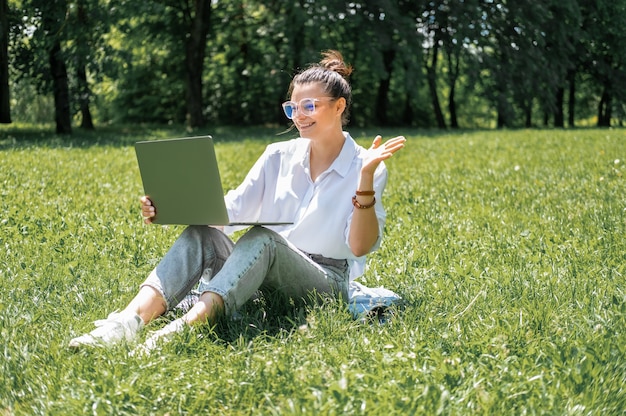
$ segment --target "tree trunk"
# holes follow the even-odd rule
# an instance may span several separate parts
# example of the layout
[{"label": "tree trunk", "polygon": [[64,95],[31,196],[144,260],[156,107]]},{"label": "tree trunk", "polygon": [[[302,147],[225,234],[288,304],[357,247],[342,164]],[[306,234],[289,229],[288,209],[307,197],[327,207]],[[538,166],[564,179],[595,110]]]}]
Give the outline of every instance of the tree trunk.
[{"label": "tree trunk", "polygon": [[448,102],[448,106],[450,115],[450,124],[451,128],[455,129],[459,128],[456,109],[455,94],[455,88],[456,80],[450,86],[450,90]]},{"label": "tree trunk", "polygon": [[427,78],[429,89],[431,96],[431,100],[437,123],[438,127],[442,129],[446,128],[445,120],[443,115],[438,97],[437,91],[436,78],[437,74],[436,73],[438,53],[438,44],[439,43],[435,42],[432,50],[431,63],[426,65],[427,73]]},{"label": "tree trunk", "polygon": [[497,98],[497,128],[500,129],[510,127],[510,120],[511,122],[510,112],[508,106],[507,98],[503,92],[499,91]]},{"label": "tree trunk", "polygon": [[8,65],[8,36],[9,32],[8,23],[8,4],[7,0],[0,0],[0,123],[11,124],[10,101],[9,78]]},{"label": "tree trunk", "polygon": [[[77,85],[79,105],[82,118],[81,121],[81,129],[90,130],[94,130],[94,125],[89,106],[91,93],[87,78],[85,60],[84,56],[87,50],[89,50],[89,45],[85,43],[83,39],[79,36],[76,40],[78,47],[76,70],[77,80]],[[89,16],[84,3],[79,1],[76,5],[77,17],[79,24],[81,28],[89,28]]]},{"label": "tree trunk", "polygon": [[568,109],[568,125],[571,129],[575,127],[575,107],[576,101],[575,94],[576,90],[575,85],[575,71],[571,70],[568,75],[569,86]]},{"label": "tree trunk", "polygon": [[554,114],[554,126],[558,128],[564,128],[564,113],[563,109],[564,101],[564,88],[559,87],[556,93],[555,106],[556,106]]},{"label": "tree trunk", "polygon": [[90,92],[87,79],[86,72],[84,66],[80,66],[77,70],[78,91],[79,95],[79,104],[82,117],[81,124],[80,128],[87,130],[93,130],[95,129],[90,111],[89,105],[90,99]]},{"label": "tree trunk", "polygon": [[386,73],[386,77],[380,80],[377,97],[376,108],[376,116],[380,125],[385,126],[389,124],[388,115],[389,92],[391,76],[393,68],[393,61],[395,57],[395,50],[387,50],[383,52],[383,62]]},{"label": "tree trunk", "polygon": [[[404,109],[402,115],[402,124],[408,126],[412,126],[416,124],[414,118],[414,114],[411,102],[412,102],[412,97],[414,93],[414,88],[407,86],[407,92],[404,104]],[[405,73],[410,73],[410,64],[406,61],[404,67]]]},{"label": "tree trunk", "polygon": [[192,19],[191,23],[189,36],[185,46],[186,52],[186,97],[187,119],[189,127],[199,127],[204,126],[202,83],[202,77],[211,12],[211,0],[195,0],[195,13]]},{"label": "tree trunk", "polygon": [[524,110],[525,114],[525,127],[528,128],[532,128],[532,108],[533,104],[532,100],[529,100],[529,101],[525,106]]},{"label": "tree trunk", "polygon": [[610,127],[611,115],[611,96],[606,85],[600,100],[598,106],[598,118],[597,127]]},{"label": "tree trunk", "polygon": [[497,118],[497,127],[498,129],[502,129],[506,127],[506,123],[504,114],[502,109],[498,109]]},{"label": "tree trunk", "polygon": [[69,94],[68,79],[66,66],[61,53],[60,41],[56,41],[49,52],[49,61],[53,84],[53,89],[55,108],[55,112],[56,130],[57,134],[72,134],[71,124],[70,101]]},{"label": "tree trunk", "polygon": [[459,129],[458,120],[456,108],[455,93],[456,89],[456,82],[458,78],[459,72],[460,59],[459,52],[457,52],[455,60],[455,57],[454,49],[448,53],[448,70],[449,86],[450,90],[448,100],[448,108],[450,116],[450,126],[454,129]]}]

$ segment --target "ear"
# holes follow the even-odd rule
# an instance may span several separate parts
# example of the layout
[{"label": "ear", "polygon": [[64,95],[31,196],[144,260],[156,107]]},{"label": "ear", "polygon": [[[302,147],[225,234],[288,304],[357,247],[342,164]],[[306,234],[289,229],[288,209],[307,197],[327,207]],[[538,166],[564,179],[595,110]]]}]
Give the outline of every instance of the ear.
[{"label": "ear", "polygon": [[335,102],[335,106],[336,110],[339,115],[343,114],[346,108],[346,99],[343,97],[339,97]]}]

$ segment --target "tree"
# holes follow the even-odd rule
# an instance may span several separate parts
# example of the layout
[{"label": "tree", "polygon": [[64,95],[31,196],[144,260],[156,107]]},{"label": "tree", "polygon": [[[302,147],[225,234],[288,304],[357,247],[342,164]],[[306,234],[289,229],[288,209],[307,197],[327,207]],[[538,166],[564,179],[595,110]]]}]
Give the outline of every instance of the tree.
[{"label": "tree", "polygon": [[535,100],[539,101],[542,107],[552,110],[554,106],[554,85],[555,79],[547,62],[552,58],[545,55],[545,33],[542,27],[543,22],[547,17],[546,3],[536,3],[495,1],[481,4],[483,22],[480,26],[481,35],[478,44],[480,65],[477,71],[485,71],[488,75],[479,78],[483,88],[485,98],[491,102],[497,113],[497,128],[525,125],[529,128],[532,124],[532,113]]},{"label": "tree", "polygon": [[432,108],[439,128],[446,128],[446,124],[439,98],[438,77],[438,70],[440,53],[442,42],[442,36],[446,29],[442,24],[442,20],[438,15],[439,10],[448,7],[440,1],[429,2],[430,8],[426,10],[417,19],[418,25],[418,29],[423,35],[425,39],[425,46],[423,64],[426,71],[426,77],[431,97]]},{"label": "tree", "polygon": [[22,20],[19,31],[15,33],[15,37],[20,40],[15,42],[13,66],[18,74],[18,81],[29,81],[33,83],[40,94],[53,93],[54,99],[56,132],[60,134],[71,134],[71,113],[69,83],[66,59],[63,47],[66,25],[67,5],[65,0],[27,0],[22,3]]},{"label": "tree", "polygon": [[187,121],[190,127],[199,127],[204,125],[203,104],[203,93],[202,95],[204,61],[211,14],[211,0],[192,0],[191,4],[182,3],[184,8],[184,13],[186,24],[189,29],[185,42],[185,58],[186,70],[185,74]]},{"label": "tree", "polygon": [[9,80],[8,48],[9,32],[9,21],[8,17],[9,11],[7,0],[0,0],[0,123],[11,123],[10,101]]},{"label": "tree", "polygon": [[580,31],[581,18],[578,0],[551,0],[544,3],[546,8],[541,15],[536,17],[539,21],[537,36],[541,37],[541,43],[542,49],[540,53],[542,71],[538,74],[544,84],[539,90],[554,94],[552,109],[546,106],[543,109],[546,113],[552,111],[554,119],[554,127],[565,127],[565,112],[566,90],[568,94],[569,127],[574,127],[575,96],[574,83],[576,69],[578,65],[579,55],[577,48]]},{"label": "tree", "polygon": [[[71,118],[80,114],[83,128],[93,128],[94,121],[187,123],[191,127],[203,126],[204,122],[253,125],[287,123],[279,108],[293,74],[310,63],[317,62],[323,49],[338,49],[355,69],[351,77],[354,98],[352,125],[398,125],[456,127],[465,122],[470,126],[488,126],[496,114],[498,127],[533,126],[538,114],[555,126],[569,125],[597,113],[598,125],[610,125],[612,118],[625,116],[623,105],[626,101],[626,50],[620,46],[626,41],[626,1],[548,0],[539,3],[496,0],[380,0],[347,2],[340,0],[217,0],[154,0],[143,2],[124,0],[14,0],[13,7],[21,11],[20,20],[9,21],[8,47],[12,84],[6,87],[8,57],[2,55],[7,37],[5,20],[0,20],[0,80],[3,84],[0,104],[8,108],[8,88],[32,94],[21,82],[29,79],[42,96],[54,91],[57,131],[69,131]],[[12,97],[23,108],[28,99],[23,92]],[[6,7],[7,0],[0,0],[0,7]]]},{"label": "tree", "polygon": [[111,101],[114,107],[112,116],[121,121],[162,122],[185,122],[193,128],[205,125],[203,93],[207,47],[212,19],[211,0],[155,0],[142,2],[119,0],[117,19],[114,23],[117,33],[116,50],[112,57],[118,68],[108,71],[111,77],[119,78],[119,89]]},{"label": "tree", "polygon": [[82,32],[75,36],[75,51],[74,56],[76,69],[76,94],[81,116],[81,128],[88,130],[94,130],[94,125],[90,109],[90,99],[91,93],[87,77],[87,73],[88,57],[92,55],[88,34],[93,33],[94,20],[99,21],[95,19],[90,19],[88,6],[86,0],[76,0],[75,9],[75,18],[74,27],[77,31]]},{"label": "tree", "polygon": [[580,0],[583,19],[582,26],[584,33],[585,56],[584,69],[595,81],[597,88],[597,125],[601,127],[610,127],[614,109],[626,101],[626,52],[623,46],[626,40],[623,28],[626,23],[626,0],[606,0],[598,1]]},{"label": "tree", "polygon": [[66,13],[66,0],[48,0],[42,10],[42,22],[39,30],[43,32],[48,53],[49,67],[55,105],[55,116],[56,130],[57,134],[69,134],[72,132],[71,121],[71,112],[68,73],[61,44],[63,27]]},{"label": "tree", "polygon": [[[355,27],[352,33],[358,33],[359,37],[354,39],[354,43],[358,45],[365,42],[369,45],[371,57],[378,61],[372,72],[372,81],[377,84],[374,105],[375,123],[384,126],[392,124],[391,119],[397,115],[392,115],[391,106],[392,86],[394,75],[398,66],[396,62],[398,55],[402,53],[405,44],[404,39],[407,34],[407,25],[414,28],[413,24],[400,12],[400,8],[397,3],[386,0],[378,0],[368,2],[348,4],[348,9],[351,22]],[[395,96],[395,101],[400,97]],[[412,32],[407,35],[412,36]]]},{"label": "tree", "polygon": [[439,37],[442,45],[443,54],[446,60],[446,78],[449,90],[448,95],[448,109],[451,128],[459,128],[456,96],[457,84],[461,76],[462,64],[466,67],[473,61],[467,57],[479,37],[478,30],[481,24],[481,15],[479,6],[476,0],[442,0],[439,4],[435,12],[441,28]]}]

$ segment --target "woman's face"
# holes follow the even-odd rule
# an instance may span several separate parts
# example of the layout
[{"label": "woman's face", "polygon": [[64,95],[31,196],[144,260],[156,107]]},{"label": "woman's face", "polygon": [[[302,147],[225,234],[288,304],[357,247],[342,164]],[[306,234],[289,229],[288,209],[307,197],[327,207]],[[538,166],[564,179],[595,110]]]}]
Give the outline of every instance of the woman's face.
[{"label": "woman's face", "polygon": [[[292,120],[300,133],[301,137],[312,139],[320,137],[326,137],[330,134],[335,134],[342,131],[342,125],[341,116],[345,108],[345,98],[340,98],[335,100],[328,96],[320,83],[309,83],[307,84],[299,84],[294,87],[291,97],[291,101],[298,104],[297,110],[294,114]],[[306,115],[307,111],[301,111],[301,103],[303,99],[314,99],[315,109],[312,114]]]}]

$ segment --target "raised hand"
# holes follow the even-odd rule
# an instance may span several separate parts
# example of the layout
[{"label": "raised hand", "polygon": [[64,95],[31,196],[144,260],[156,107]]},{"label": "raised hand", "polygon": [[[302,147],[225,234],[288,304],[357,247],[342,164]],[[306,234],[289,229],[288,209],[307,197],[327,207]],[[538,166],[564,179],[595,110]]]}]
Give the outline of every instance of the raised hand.
[{"label": "raised hand", "polygon": [[383,143],[382,142],[382,137],[379,135],[375,137],[371,146],[368,150],[368,155],[363,164],[362,168],[362,172],[368,172],[373,174],[376,169],[381,162],[389,158],[399,150],[404,147],[406,140],[404,136],[397,136]]}]

